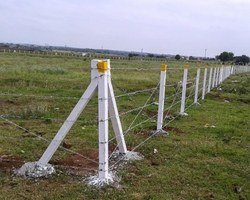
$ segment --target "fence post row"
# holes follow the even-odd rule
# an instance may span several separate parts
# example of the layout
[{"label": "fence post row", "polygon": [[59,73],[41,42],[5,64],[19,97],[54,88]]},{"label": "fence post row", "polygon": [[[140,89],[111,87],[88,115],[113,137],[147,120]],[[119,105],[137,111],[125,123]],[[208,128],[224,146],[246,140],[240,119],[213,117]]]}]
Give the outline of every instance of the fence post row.
[{"label": "fence post row", "polygon": [[[91,61],[91,81],[88,87],[65,121],[39,160],[34,164],[45,170],[48,163],[73,125],[76,121],[86,106],[96,90],[98,89],[98,129],[99,151],[99,170],[96,182],[99,184],[113,182],[109,172],[108,130],[109,118],[110,117],[112,126],[114,131],[118,149],[118,153],[125,155],[132,154],[127,149],[115,98],[113,87],[111,82],[110,63],[110,59],[102,60],[95,59]],[[237,73],[248,72],[250,68],[243,66],[237,68],[232,66],[218,67],[210,68],[209,74],[208,87],[207,84],[207,65],[204,70],[203,86],[202,91],[202,99],[205,99],[206,87],[208,88],[207,92],[211,92],[211,88],[215,87],[222,83],[224,80],[232,74]],[[158,112],[157,125],[157,132],[163,132],[163,123],[164,109],[165,95],[166,79],[167,65],[163,64],[161,66]],[[184,65],[182,84],[182,91],[180,111],[180,115],[186,115],[185,110],[187,83],[188,71],[189,65]],[[201,69],[199,64],[197,67],[195,89],[194,103],[198,104],[199,86]],[[32,173],[37,169],[35,168]]]},{"label": "fence post row", "polygon": [[180,115],[186,116],[187,115],[189,114],[185,113],[185,105],[186,93],[187,77],[188,73],[188,69],[189,65],[187,64],[185,65],[184,66],[183,76],[182,85],[182,93],[181,102]]}]

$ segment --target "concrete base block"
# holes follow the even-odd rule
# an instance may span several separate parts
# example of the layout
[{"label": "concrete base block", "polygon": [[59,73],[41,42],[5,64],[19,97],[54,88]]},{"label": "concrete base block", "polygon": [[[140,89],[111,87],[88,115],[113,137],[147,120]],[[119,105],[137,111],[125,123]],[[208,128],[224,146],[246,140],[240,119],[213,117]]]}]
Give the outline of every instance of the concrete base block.
[{"label": "concrete base block", "polygon": [[140,153],[131,151],[127,151],[127,153],[125,154],[120,153],[119,151],[115,151],[113,154],[112,159],[115,160],[119,160],[119,159],[127,161],[142,160],[143,158],[143,157]]},{"label": "concrete base block", "polygon": [[161,129],[154,131],[152,134],[155,136],[167,136],[170,134],[168,132],[162,129]]},{"label": "concrete base block", "polygon": [[202,105],[198,102],[193,104],[196,106],[198,106]]},{"label": "concrete base block", "polygon": [[184,112],[179,114],[184,117],[184,116],[188,116],[188,114]]},{"label": "concrete base block", "polygon": [[27,162],[29,163],[25,163],[21,168],[16,170],[14,173],[17,176],[19,176],[30,179],[34,179],[43,177],[46,178],[50,176],[55,173],[55,170],[53,166],[49,164],[43,165],[41,165],[36,162]]},{"label": "concrete base block", "polygon": [[114,183],[116,178],[115,177],[112,173],[111,174],[110,173],[106,179],[101,179],[97,176],[99,175],[92,176],[88,178],[87,179],[87,183],[92,186],[98,187],[99,188],[103,187],[107,185],[110,185]]}]

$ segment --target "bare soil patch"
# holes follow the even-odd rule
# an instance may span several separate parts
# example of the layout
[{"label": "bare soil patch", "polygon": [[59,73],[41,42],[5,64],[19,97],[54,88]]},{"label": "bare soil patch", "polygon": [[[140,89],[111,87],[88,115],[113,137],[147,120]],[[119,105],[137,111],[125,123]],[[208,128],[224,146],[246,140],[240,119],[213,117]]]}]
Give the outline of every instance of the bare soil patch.
[{"label": "bare soil patch", "polygon": [[4,172],[4,173],[11,174],[11,173],[13,170],[13,169],[21,167],[24,163],[24,160],[21,158],[17,156],[11,155],[3,155],[1,156],[0,157],[0,170]]},{"label": "bare soil patch", "polygon": [[[90,149],[85,151],[77,152],[80,154],[72,154],[62,159],[55,159],[50,161],[51,164],[54,165],[71,170],[68,172],[73,175],[85,175],[98,169],[98,149]],[[93,162],[92,160],[96,161],[97,162]],[[86,157],[90,159],[83,158]]]},{"label": "bare soil patch", "polygon": [[17,105],[15,106],[21,105],[19,103],[13,100],[0,100],[0,108],[3,108],[7,106],[14,106]]},{"label": "bare soil patch", "polygon": [[173,131],[171,132],[175,132],[177,134],[185,134],[185,132],[180,129],[176,127],[173,127],[167,126],[164,130],[168,132]]}]

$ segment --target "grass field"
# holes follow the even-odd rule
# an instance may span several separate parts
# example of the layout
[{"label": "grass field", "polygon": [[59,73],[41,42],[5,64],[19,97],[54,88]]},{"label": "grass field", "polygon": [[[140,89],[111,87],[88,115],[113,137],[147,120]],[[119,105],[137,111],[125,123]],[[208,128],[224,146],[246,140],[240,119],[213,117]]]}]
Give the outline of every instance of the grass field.
[{"label": "grass field", "polygon": [[[62,150],[57,151],[51,162],[57,166],[57,174],[50,178],[36,181],[26,180],[12,176],[12,169],[21,166],[24,162],[35,161],[40,158],[48,144],[31,135],[26,131],[21,130],[3,120],[0,121],[0,199],[250,199],[249,145],[250,93],[250,74],[243,74],[230,77],[221,86],[222,90],[213,90],[199,106],[193,106],[187,111],[190,116],[183,118],[178,118],[166,127],[171,134],[167,137],[154,137],[136,150],[144,155],[145,159],[128,164],[117,173],[121,179],[119,188],[109,186],[99,190],[89,186],[83,181],[83,177],[95,172],[97,165],[82,158]],[[90,82],[90,61],[72,57],[25,55],[1,53],[0,58],[0,86],[1,90],[0,101],[0,115],[45,138],[51,140],[58,130]],[[160,70],[149,70],[153,68],[160,68],[161,61],[119,60],[111,60],[112,74],[112,79],[116,95],[156,87],[159,80]],[[98,161],[97,126],[97,97],[95,95],[66,138],[64,146],[83,155]],[[152,105],[146,108],[138,118],[135,124],[153,117],[146,123],[132,130],[126,137],[127,147],[131,149],[147,138],[156,125],[155,116],[158,107],[152,103],[158,100],[157,91],[150,101]],[[118,109],[120,113],[142,106],[152,93],[153,91],[117,98]],[[182,79],[182,70],[168,70],[167,84],[173,84]],[[121,115],[121,120],[125,131],[139,111]],[[184,62],[168,61],[169,68],[182,68]],[[195,63],[191,63],[189,77],[191,85],[195,76]],[[166,97],[176,92],[176,86],[166,88]],[[170,115],[175,115],[179,108],[179,104],[170,110]],[[147,70],[124,70],[128,68],[142,68]],[[111,150],[115,147],[116,143],[112,141],[109,146]],[[172,103],[171,97],[166,103],[166,107]],[[192,99],[187,100],[187,106],[191,105]],[[110,128],[110,138],[115,136]],[[188,94],[194,90],[189,89]],[[158,153],[153,153],[156,148]]]}]

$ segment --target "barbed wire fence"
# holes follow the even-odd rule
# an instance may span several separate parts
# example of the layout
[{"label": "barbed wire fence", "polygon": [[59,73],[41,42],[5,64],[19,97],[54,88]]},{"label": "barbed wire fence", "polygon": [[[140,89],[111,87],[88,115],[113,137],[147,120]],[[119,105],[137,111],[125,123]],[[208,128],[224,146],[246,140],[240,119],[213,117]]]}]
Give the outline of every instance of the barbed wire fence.
[{"label": "barbed wire fence", "polygon": [[[125,138],[134,131],[136,137],[136,131],[143,128],[142,124],[155,124],[159,113],[155,112],[151,116],[144,112],[142,112],[151,107],[157,108],[159,103],[154,100],[156,94],[159,94],[159,89],[160,83],[159,81],[155,87],[137,90],[128,92],[114,96],[116,99],[128,97],[132,98],[143,94],[148,96],[142,105],[136,107],[122,112],[118,115],[112,115],[107,118],[108,121],[113,118],[126,116],[130,114],[132,115],[132,119],[127,128],[123,133]],[[195,95],[197,77],[195,78],[190,78],[186,80],[180,80],[175,83],[165,84],[166,90],[164,101],[164,106],[168,108],[163,109],[164,116],[163,121],[164,123],[162,127],[164,129],[171,123],[181,116],[181,112],[179,112],[174,116],[170,116],[171,109],[178,106],[183,100],[181,97],[183,84],[187,85],[185,97],[184,102],[192,102],[185,107],[185,112],[196,103],[191,99],[195,97]],[[238,67],[232,66],[226,67],[212,67],[211,75],[206,76],[207,67],[203,67],[199,69],[204,69],[204,75],[201,76],[198,82],[198,100],[202,99],[204,95],[208,92],[209,88],[213,89],[217,87],[228,77],[233,74],[249,72],[249,67],[243,66]],[[7,93],[0,93],[0,96],[4,97],[33,98],[38,98],[44,100],[53,99],[68,100],[72,99],[77,100],[82,99],[82,97],[48,96],[35,95],[31,94]],[[14,122],[15,119],[21,119],[16,116],[12,117],[7,114],[1,114],[0,119],[13,126],[32,135],[45,143],[50,143],[51,141],[40,135]],[[71,150],[60,145],[60,148],[68,153],[80,156],[80,157],[96,164],[100,164],[98,161],[79,153],[79,152]],[[131,147],[131,151],[134,151],[143,146],[148,141],[157,135],[157,131],[155,131],[142,141],[141,141],[133,147]],[[117,70],[154,71],[158,72],[159,68],[146,69],[138,68],[111,68],[111,70]],[[125,158],[122,156],[117,160],[107,169],[112,170]],[[109,155],[108,160],[111,161],[112,157],[117,150],[120,144],[118,142]],[[60,122],[67,121],[62,118],[50,118],[52,120]],[[96,172],[98,169],[90,168],[84,168],[87,170]],[[184,68],[169,68],[168,70],[182,70]],[[114,141],[116,137],[113,137],[107,141],[110,143]],[[170,89],[174,90],[172,94],[169,93]],[[75,120],[69,122],[76,122],[82,120]],[[3,138],[8,138],[8,136],[0,136]],[[97,119],[92,122],[98,123]],[[141,119],[143,115],[145,119]],[[9,138],[14,139],[10,135]],[[68,167],[74,167],[73,165]]]}]

